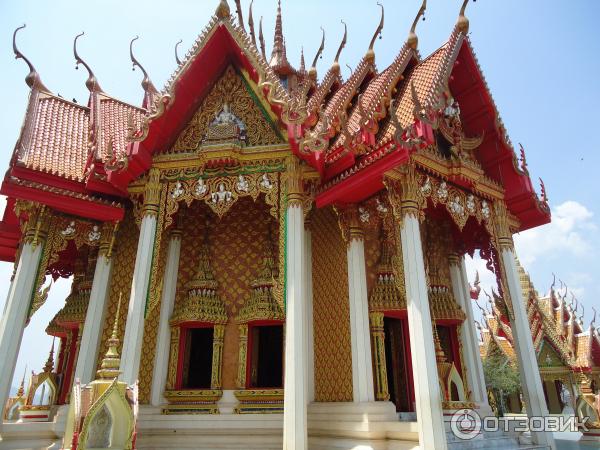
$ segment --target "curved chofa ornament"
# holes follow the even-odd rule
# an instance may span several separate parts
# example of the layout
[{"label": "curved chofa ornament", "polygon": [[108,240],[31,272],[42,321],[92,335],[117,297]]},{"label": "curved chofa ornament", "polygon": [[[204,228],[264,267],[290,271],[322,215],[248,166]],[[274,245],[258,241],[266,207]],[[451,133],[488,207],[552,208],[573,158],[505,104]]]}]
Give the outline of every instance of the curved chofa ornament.
[{"label": "curved chofa ornament", "polygon": [[176,62],[179,67],[182,63],[181,59],[179,57],[178,53],[178,49],[179,45],[183,42],[181,38],[175,45],[174,51],[175,57]]},{"label": "curved chofa ornament", "polygon": [[415,18],[411,27],[407,41],[408,46],[414,49],[418,48],[418,37],[416,33],[416,27],[418,23],[419,19],[425,20],[425,16],[426,6],[427,0],[423,0],[423,2]]},{"label": "curved chofa ornament", "polygon": [[344,33],[343,38],[337,51],[335,57],[334,62],[334,66],[338,65],[337,66],[339,69],[339,58],[343,49],[345,48],[347,41],[347,26],[346,24],[342,19],[341,22],[344,26]]},{"label": "curved chofa ornament", "polygon": [[140,38],[136,36],[130,41],[130,58],[132,62],[132,70],[135,70],[136,65],[142,71],[143,77],[141,85],[145,93],[143,107],[148,108],[152,105],[155,97],[158,93],[158,91],[150,79],[146,70],[145,69],[133,54],[133,43]]},{"label": "curved chofa ornament", "polygon": [[15,55],[15,59],[23,59],[28,66],[29,72],[25,79],[26,84],[31,88],[41,92],[50,93],[49,89],[44,85],[39,74],[29,59],[22,54],[17,47],[16,42],[16,36],[18,31],[26,27],[24,23],[22,26],[16,28],[13,34],[13,51]]},{"label": "curved chofa ornament", "polygon": [[[459,15],[456,26],[459,30],[465,34],[468,32],[469,28],[469,21],[467,17],[465,15],[466,8],[468,4],[469,0],[463,0],[463,3],[460,10]],[[474,2],[477,0],[473,0]]]},{"label": "curved chofa ornament", "polygon": [[322,57],[322,54],[324,50],[325,42],[325,31],[322,26],[321,28],[322,34],[322,39],[319,47],[311,65],[311,67],[308,74],[315,78],[317,73],[316,69],[316,65],[319,58]]},{"label": "curved chofa ornament", "polygon": [[380,40],[381,39],[384,26],[384,16],[385,18],[384,6],[379,2],[377,2],[381,9],[381,16],[380,21],[376,30],[370,42],[369,47],[367,52],[367,56],[374,59],[375,55],[374,50],[374,45],[376,40],[379,35]]},{"label": "curved chofa ornament", "polygon": [[77,49],[77,40],[86,33],[82,31],[81,33],[77,35],[74,39],[73,46],[73,51],[74,57],[76,61],[76,69],[78,69],[80,64],[84,66],[88,73],[88,78],[86,81],[86,86],[91,93],[102,93],[103,91],[100,86],[93,72],[90,67],[79,55]]}]

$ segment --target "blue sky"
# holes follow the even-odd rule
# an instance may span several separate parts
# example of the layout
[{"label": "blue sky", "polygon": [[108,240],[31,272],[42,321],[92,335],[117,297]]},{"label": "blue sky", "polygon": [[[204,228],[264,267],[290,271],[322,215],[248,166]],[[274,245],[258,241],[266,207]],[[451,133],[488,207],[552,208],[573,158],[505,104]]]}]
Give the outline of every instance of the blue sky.
[{"label": "blue sky", "polygon": [[[600,71],[600,33],[596,22],[600,14],[599,1],[521,0],[472,2],[467,9],[473,46],[512,141],[524,145],[532,178],[543,177],[553,212],[553,224],[516,236],[517,249],[538,290],[548,291],[553,272],[568,284],[585,306],[588,324],[593,304],[600,310],[599,267],[600,206],[597,169],[600,164],[600,144],[594,133],[600,123],[598,75]],[[14,61],[11,45],[12,31],[24,22],[28,27],[19,34],[19,48],[35,65],[47,87],[67,98],[86,103],[85,71],[75,69],[72,48],[73,37],[84,29],[87,34],[79,40],[79,53],[90,64],[105,92],[136,105],[142,101],[141,72],[132,72],[128,52],[129,40],[139,34],[134,51],[159,89],[175,68],[173,45],[182,38],[182,56],[206,24],[219,1],[172,0],[168,3],[145,0],[76,1],[72,0],[1,2],[0,6],[0,98],[4,106],[0,111],[0,168],[6,168],[21,127],[29,91],[23,80],[28,71],[23,61]],[[348,23],[349,39],[340,61],[345,77],[349,72],[345,64],[354,67],[363,55],[379,19],[379,9],[372,0],[283,0],[283,18],[289,58],[296,65],[303,45],[309,65],[320,42],[320,25],[327,31],[325,56],[317,65],[322,76],[332,62],[343,32],[340,18]],[[50,319],[61,306],[71,286],[62,279],[52,289],[48,301],[26,329],[15,377],[20,379],[25,365],[40,370],[52,341],[42,332]],[[390,63],[402,45],[421,0],[384,0],[387,17],[382,40],[376,41],[376,61],[381,70]],[[456,20],[461,0],[429,0],[426,21],[418,23],[419,49],[424,57],[445,42]],[[276,9],[276,0],[254,0],[255,23],[263,14],[265,35],[269,52]],[[0,266],[0,305],[5,301],[12,265],[3,262]],[[469,269],[482,268],[482,264],[474,260]],[[242,0],[245,19],[249,1]],[[483,276],[483,284],[491,282],[492,276]]]}]

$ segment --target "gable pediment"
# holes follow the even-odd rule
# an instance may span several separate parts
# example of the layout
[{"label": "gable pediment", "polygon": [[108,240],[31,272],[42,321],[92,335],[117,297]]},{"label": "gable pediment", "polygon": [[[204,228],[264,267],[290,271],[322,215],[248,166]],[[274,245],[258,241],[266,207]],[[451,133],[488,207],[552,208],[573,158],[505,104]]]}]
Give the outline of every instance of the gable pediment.
[{"label": "gable pediment", "polygon": [[538,363],[539,367],[562,367],[566,366],[566,365],[562,358],[554,348],[544,339],[542,342],[542,345],[538,355]]},{"label": "gable pediment", "polygon": [[232,66],[228,66],[224,73],[213,86],[175,142],[171,149],[171,153],[186,153],[199,151],[202,146],[222,142],[233,142],[243,146],[254,147],[280,144],[286,142],[273,119],[267,112],[253,91],[249,81]]}]

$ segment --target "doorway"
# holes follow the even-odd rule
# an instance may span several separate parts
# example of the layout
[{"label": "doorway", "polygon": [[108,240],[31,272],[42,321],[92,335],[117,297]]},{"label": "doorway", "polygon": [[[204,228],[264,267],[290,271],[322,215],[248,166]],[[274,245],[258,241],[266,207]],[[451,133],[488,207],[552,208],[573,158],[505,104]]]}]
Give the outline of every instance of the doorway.
[{"label": "doorway", "polygon": [[398,412],[414,412],[414,400],[410,359],[410,353],[407,351],[409,343],[407,319],[401,319],[388,317],[384,317],[385,348],[388,391],[390,396],[390,400],[394,403]]},{"label": "doorway", "polygon": [[281,388],[283,385],[283,325],[268,325],[264,326],[251,326],[251,348],[250,387],[255,388]]}]

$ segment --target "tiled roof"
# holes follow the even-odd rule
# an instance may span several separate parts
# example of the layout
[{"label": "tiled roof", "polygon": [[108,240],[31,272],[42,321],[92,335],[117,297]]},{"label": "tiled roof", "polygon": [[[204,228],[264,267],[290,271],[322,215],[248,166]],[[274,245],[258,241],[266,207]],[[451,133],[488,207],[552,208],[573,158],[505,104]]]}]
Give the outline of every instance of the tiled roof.
[{"label": "tiled roof", "polygon": [[97,157],[104,161],[106,157],[106,150],[112,139],[113,155],[122,152],[126,149],[129,123],[137,131],[141,126],[142,118],[145,112],[143,109],[127,104],[112,98],[102,98],[100,101],[100,124],[101,128],[100,139],[100,144],[97,150]]},{"label": "tiled roof", "polygon": [[55,96],[49,96],[45,94],[33,93],[31,97],[38,96],[31,99],[18,149],[18,162],[28,168],[59,176],[67,179],[81,181],[84,175],[88,151],[89,109]]}]

